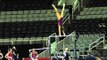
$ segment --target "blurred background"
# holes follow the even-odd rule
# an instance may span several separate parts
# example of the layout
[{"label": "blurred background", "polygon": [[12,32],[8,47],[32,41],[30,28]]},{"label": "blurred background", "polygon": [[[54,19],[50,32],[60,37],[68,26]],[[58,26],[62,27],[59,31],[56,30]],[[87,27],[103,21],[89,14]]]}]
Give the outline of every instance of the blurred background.
[{"label": "blurred background", "polygon": [[[29,57],[29,49],[35,48],[40,48],[49,47],[48,45],[48,41],[51,40],[51,55],[53,59],[57,51],[58,56],[62,56],[65,47],[69,47],[70,58],[73,59],[75,58],[78,59],[81,57],[83,60],[85,56],[87,56],[89,51],[91,51],[91,54],[96,56],[100,56],[103,60],[107,60],[107,33],[106,35],[107,29],[107,0],[0,0],[0,48],[4,56],[7,52],[10,47],[15,46],[18,51],[20,59]],[[65,9],[64,14],[63,22],[66,35],[71,35],[62,38],[58,37],[54,37],[49,39],[49,36],[56,36],[58,35],[57,18],[55,14],[54,10],[51,5],[54,4],[55,4],[59,11],[61,13],[62,5],[64,2],[66,5]],[[49,50],[37,50],[38,53],[40,58],[48,58],[50,57]],[[77,40],[76,42],[76,46],[74,46],[74,41]],[[76,52],[74,52],[74,48],[76,47]]]}]

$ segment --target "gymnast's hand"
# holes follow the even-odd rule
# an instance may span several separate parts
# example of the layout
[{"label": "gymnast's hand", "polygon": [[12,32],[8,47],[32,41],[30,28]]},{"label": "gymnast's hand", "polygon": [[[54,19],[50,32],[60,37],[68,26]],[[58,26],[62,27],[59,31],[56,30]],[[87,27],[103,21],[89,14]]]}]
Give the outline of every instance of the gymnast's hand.
[{"label": "gymnast's hand", "polygon": [[63,3],[63,7],[65,7],[65,3]]},{"label": "gymnast's hand", "polygon": [[52,4],[53,7],[56,5]]}]

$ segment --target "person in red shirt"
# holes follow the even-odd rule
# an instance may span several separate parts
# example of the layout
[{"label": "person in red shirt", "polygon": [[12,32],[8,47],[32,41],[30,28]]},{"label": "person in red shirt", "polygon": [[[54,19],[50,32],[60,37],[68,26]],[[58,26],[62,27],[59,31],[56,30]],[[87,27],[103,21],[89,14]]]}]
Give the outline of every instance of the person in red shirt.
[{"label": "person in red shirt", "polygon": [[37,57],[38,57],[38,53],[34,50],[36,49],[32,49],[32,51],[30,53],[30,59],[33,60],[38,60]]},{"label": "person in red shirt", "polygon": [[8,52],[5,56],[5,58],[9,60],[13,60],[13,55],[11,47]]}]

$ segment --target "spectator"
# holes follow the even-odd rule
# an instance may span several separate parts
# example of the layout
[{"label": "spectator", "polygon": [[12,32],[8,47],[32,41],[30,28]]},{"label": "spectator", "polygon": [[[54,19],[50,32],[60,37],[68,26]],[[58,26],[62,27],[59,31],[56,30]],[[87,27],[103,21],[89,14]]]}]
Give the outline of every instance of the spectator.
[{"label": "spectator", "polygon": [[18,56],[17,51],[17,50],[15,46],[14,45],[12,49],[13,55],[13,60],[18,60],[17,56],[18,58],[17,54]]},{"label": "spectator", "polygon": [[89,52],[89,53],[86,57],[85,60],[96,60],[95,56],[91,54],[91,52]]},{"label": "spectator", "polygon": [[68,48],[64,48],[66,49],[64,50],[62,60],[70,60],[69,56],[70,56],[68,52]]},{"label": "spectator", "polygon": [[0,60],[4,59],[3,58],[3,55],[0,49]]}]

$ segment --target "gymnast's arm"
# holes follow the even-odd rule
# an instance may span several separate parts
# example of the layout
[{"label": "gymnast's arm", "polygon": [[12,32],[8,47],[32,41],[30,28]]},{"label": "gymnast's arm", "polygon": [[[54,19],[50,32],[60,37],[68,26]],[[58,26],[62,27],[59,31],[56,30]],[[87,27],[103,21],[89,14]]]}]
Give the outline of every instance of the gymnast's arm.
[{"label": "gymnast's arm", "polygon": [[1,52],[1,58],[3,58],[3,54]]},{"label": "gymnast's arm", "polygon": [[30,52],[29,56],[32,60],[33,56],[32,58],[32,52]]},{"label": "gymnast's arm", "polygon": [[8,52],[5,56],[6,59],[8,59],[8,54],[9,54]]},{"label": "gymnast's arm", "polygon": [[52,6],[53,7],[55,12],[58,19],[58,21],[61,17],[61,16],[58,10],[53,3]]},{"label": "gymnast's arm", "polygon": [[35,51],[37,55],[36,57],[38,58],[38,53],[39,52]]},{"label": "gymnast's arm", "polygon": [[61,13],[61,17],[65,16],[64,15],[65,5],[64,3],[63,6]]}]

